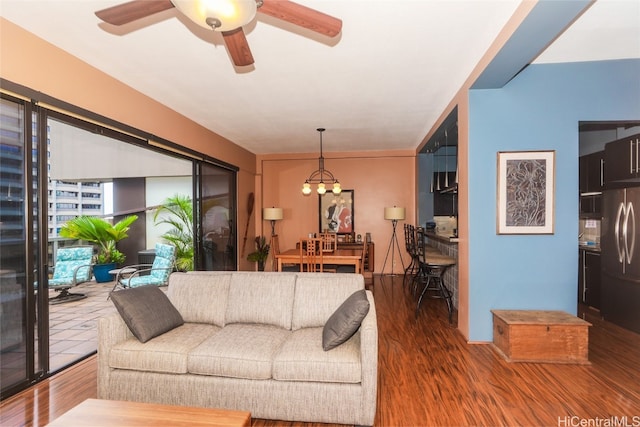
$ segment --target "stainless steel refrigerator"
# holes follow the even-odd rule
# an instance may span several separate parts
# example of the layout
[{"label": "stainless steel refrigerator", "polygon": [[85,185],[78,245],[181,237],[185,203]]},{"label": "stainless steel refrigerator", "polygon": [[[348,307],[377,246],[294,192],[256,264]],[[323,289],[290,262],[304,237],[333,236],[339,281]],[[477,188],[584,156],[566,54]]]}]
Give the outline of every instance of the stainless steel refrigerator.
[{"label": "stainless steel refrigerator", "polygon": [[627,188],[604,190],[603,195],[603,217],[601,225],[602,276],[601,293],[602,300],[601,313],[605,319],[640,334],[640,191],[640,187],[629,187]]}]

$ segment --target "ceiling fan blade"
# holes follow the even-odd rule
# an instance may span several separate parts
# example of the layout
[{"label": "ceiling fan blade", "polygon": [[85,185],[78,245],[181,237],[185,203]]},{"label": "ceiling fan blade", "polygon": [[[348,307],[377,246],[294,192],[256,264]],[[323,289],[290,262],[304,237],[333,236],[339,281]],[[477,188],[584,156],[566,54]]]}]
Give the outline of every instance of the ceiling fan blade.
[{"label": "ceiling fan blade", "polygon": [[233,62],[237,66],[245,66],[253,64],[254,60],[244,33],[242,27],[221,33]]},{"label": "ceiling fan blade", "polygon": [[129,23],[134,21],[174,7],[173,3],[169,0],[135,0],[95,12],[96,16],[105,22],[117,26]]},{"label": "ceiling fan blade", "polygon": [[329,15],[296,3],[285,0],[263,0],[263,4],[258,11],[268,15],[324,35],[332,37],[337,35],[341,31],[342,25],[342,21]]}]

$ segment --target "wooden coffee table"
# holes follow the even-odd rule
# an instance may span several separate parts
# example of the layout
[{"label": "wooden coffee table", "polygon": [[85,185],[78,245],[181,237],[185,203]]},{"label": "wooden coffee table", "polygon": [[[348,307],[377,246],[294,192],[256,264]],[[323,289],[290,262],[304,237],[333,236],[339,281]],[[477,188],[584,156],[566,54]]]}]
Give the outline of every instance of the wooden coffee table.
[{"label": "wooden coffee table", "polygon": [[250,412],[206,408],[186,407],[157,404],[134,402],[87,399],[52,422],[47,426],[91,426],[98,427],[115,426],[119,427],[139,425],[160,426],[175,426],[179,425],[200,426],[228,426],[251,427],[251,416]]}]

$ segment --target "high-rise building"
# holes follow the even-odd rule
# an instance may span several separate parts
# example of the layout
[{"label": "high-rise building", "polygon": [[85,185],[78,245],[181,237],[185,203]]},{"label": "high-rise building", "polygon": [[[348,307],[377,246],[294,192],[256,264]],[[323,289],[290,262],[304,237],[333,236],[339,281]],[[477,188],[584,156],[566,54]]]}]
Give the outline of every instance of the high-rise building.
[{"label": "high-rise building", "polygon": [[[36,145],[38,127],[34,120],[31,144],[24,140],[24,110],[16,108],[1,108],[0,115],[2,132],[0,136],[0,238],[5,244],[12,240],[22,243],[25,239],[25,187],[25,158],[31,152],[32,156],[34,181],[37,177],[37,163],[38,159]],[[67,221],[80,215],[89,215],[100,216],[104,214],[104,191],[103,184],[96,182],[60,180],[53,180],[48,178],[48,237],[52,239],[58,237],[59,228]],[[51,132],[47,138],[47,155],[40,159],[47,158],[47,171],[51,170],[50,160]]]},{"label": "high-rise building", "polygon": [[55,181],[49,180],[48,189],[48,234],[49,238],[53,238],[57,237],[60,229],[64,223],[80,215],[100,216],[104,214],[104,205],[103,184],[96,182],[83,182]]}]

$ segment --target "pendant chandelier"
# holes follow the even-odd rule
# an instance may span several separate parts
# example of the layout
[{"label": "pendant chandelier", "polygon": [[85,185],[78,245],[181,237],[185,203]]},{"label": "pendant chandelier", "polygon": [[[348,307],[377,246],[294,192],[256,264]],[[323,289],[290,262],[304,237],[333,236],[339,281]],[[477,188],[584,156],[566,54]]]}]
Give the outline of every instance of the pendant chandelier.
[{"label": "pendant chandelier", "polygon": [[319,168],[310,175],[303,185],[302,191],[305,196],[311,194],[311,184],[317,184],[317,193],[322,195],[327,192],[326,185],[333,185],[332,192],[337,195],[341,193],[342,189],[341,189],[339,181],[334,177],[332,173],[324,168],[324,160],[322,146],[322,133],[326,130],[323,128],[318,128],[317,130],[320,134],[320,147]]}]

